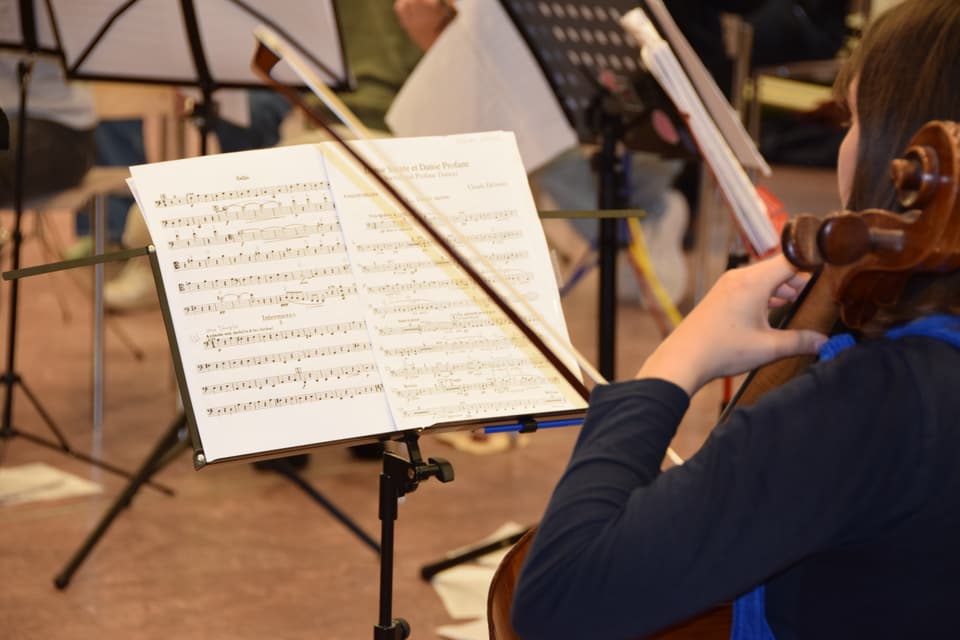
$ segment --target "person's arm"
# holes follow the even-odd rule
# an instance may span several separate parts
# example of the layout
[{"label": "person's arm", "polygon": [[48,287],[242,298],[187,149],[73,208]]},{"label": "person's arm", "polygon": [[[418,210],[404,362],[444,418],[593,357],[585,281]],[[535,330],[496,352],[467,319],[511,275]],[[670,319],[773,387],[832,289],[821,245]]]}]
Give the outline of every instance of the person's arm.
[{"label": "person's arm", "polygon": [[859,349],[811,370],[750,408],[737,411],[713,433],[702,449],[683,465],[659,473],[659,463],[685,407],[686,396],[680,388],[661,380],[647,379],[600,387],[594,392],[587,421],[570,462],[551,499],[522,571],[513,606],[514,626],[524,639],[639,637],[684,620],[717,603],[737,597],[809,555],[852,540],[861,540],[907,511],[906,497],[919,462],[919,395],[906,390],[906,398],[888,392],[895,354],[894,349]]},{"label": "person's arm", "polygon": [[[816,352],[826,337],[813,332],[772,330],[767,319],[768,308],[795,298],[803,281],[782,256],[725,274],[703,300],[645,362],[636,381],[596,388],[574,455],[551,500],[521,575],[513,610],[516,629],[526,638],[588,637],[602,624],[605,637],[630,637],[678,621],[721,599],[735,596],[808,551],[824,537],[800,535],[813,519],[837,514],[808,498],[788,514],[781,513],[781,496],[791,496],[807,479],[801,466],[819,455],[818,447],[827,446],[843,460],[850,447],[830,446],[831,437],[850,443],[845,430],[830,430],[822,442],[806,423],[812,417],[820,429],[847,422],[860,427],[867,413],[830,401],[817,376],[809,374],[749,410],[736,412],[708,441],[701,451],[684,465],[659,475],[660,462],[693,393],[712,378],[739,373],[787,355]],[[809,495],[819,500],[838,474],[820,474]],[[826,496],[845,506],[855,502],[847,492],[828,490]],[[817,533],[829,537],[834,522],[827,520]]]},{"label": "person's arm", "polygon": [[451,0],[395,0],[394,8],[398,21],[411,39],[422,51],[427,51],[432,45],[446,26],[456,16],[456,11]]}]

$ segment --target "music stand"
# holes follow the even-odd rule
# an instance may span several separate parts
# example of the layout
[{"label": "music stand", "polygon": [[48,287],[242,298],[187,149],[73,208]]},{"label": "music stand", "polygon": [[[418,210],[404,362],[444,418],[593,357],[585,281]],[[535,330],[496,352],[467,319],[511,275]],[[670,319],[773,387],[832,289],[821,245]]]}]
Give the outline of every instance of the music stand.
[{"label": "music stand", "polygon": [[[690,157],[690,148],[682,118],[659,87],[650,83],[639,63],[639,50],[635,41],[619,24],[619,18],[637,5],[635,0],[608,0],[591,4],[550,2],[534,3],[521,0],[501,0],[501,4],[527,45],[581,142],[598,146],[591,163],[597,178],[597,205],[600,210],[620,210],[629,208],[626,195],[627,180],[623,159],[624,147],[656,153],[664,157]],[[619,228],[622,221],[609,217],[598,219],[599,234],[597,247],[600,274],[598,344],[598,369],[609,380],[615,376],[616,312],[616,256],[622,245]],[[668,122],[679,138],[667,140],[654,123],[654,113],[660,122]]]},{"label": "music stand", "polygon": [[[19,281],[15,280],[10,284],[6,363],[0,379],[4,387],[4,399],[0,429],[0,439],[9,439],[19,436],[37,444],[57,451],[120,476],[131,478],[132,474],[111,464],[73,449],[56,423],[16,369],[16,352],[19,304]],[[19,99],[18,106],[16,162],[13,189],[14,225],[12,232],[12,270],[20,269],[23,242],[22,223],[24,208],[25,150],[29,86],[35,55],[58,55],[48,14],[41,8],[38,12],[32,0],[22,0],[5,8],[16,12],[17,16],[5,16],[4,32],[0,39],[0,49],[19,51],[22,55],[18,68]],[[55,442],[21,430],[13,426],[13,393],[15,387],[19,387],[55,437]],[[171,496],[170,488],[152,485]]]},{"label": "music stand", "polygon": [[[190,115],[201,131],[201,155],[207,155],[209,136],[219,115],[212,95],[219,88],[262,88],[263,83],[249,67],[250,39],[235,36],[251,33],[256,25],[265,24],[283,35],[298,52],[315,65],[327,85],[340,90],[352,87],[339,25],[332,2],[281,2],[265,0],[226,0],[149,2],[138,0],[117,0],[97,3],[94,7],[70,0],[44,0],[36,4],[49,14],[50,29],[44,33],[44,42],[61,53],[67,78],[198,87],[201,97]],[[177,416],[135,474],[127,474],[131,481],[54,581],[62,589],[119,512],[128,505],[134,494],[182,448],[182,416]],[[378,552],[380,547],[353,522],[295,473],[291,465],[278,464],[268,467],[289,479],[360,537],[363,542]],[[280,80],[297,85],[295,74],[280,71]]]},{"label": "music stand", "polygon": [[[197,87],[202,95],[191,115],[201,130],[201,154],[206,155],[208,137],[218,117],[212,94],[219,88],[253,88],[263,86],[248,65],[250,39],[236,35],[251,33],[256,25],[264,23],[283,35],[305,57],[318,67],[327,85],[342,90],[352,86],[333,2],[280,2],[265,0],[186,0],[159,2],[136,0],[116,0],[99,3],[94,7],[71,0],[44,0],[49,9],[54,36],[63,55],[67,76],[71,78],[189,86]],[[295,76],[283,76],[282,81],[296,83]]]}]

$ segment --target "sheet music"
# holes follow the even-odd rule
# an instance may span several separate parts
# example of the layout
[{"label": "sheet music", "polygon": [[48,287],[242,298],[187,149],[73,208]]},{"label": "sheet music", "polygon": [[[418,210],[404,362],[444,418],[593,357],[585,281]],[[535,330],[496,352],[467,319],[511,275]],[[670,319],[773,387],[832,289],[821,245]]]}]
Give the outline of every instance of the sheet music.
[{"label": "sheet music", "polygon": [[718,184],[744,236],[757,255],[764,255],[779,247],[779,237],[767,215],[766,208],[746,173],[705,108],[699,96],[670,48],[641,9],[633,9],[622,18],[622,24],[641,44],[644,64],[656,78],[679,110],[684,115],[706,163],[714,174]]},{"label": "sheet music", "polygon": [[[382,196],[374,182],[344,160],[341,151],[325,146],[328,173],[366,307],[366,317],[392,411],[399,429],[422,427],[441,422],[583,408],[584,402],[508,319],[390,200]],[[390,165],[379,165],[406,197],[436,224],[433,208],[441,209],[545,319],[566,336],[557,288],[550,271],[537,267],[550,264],[547,249],[512,133],[498,133],[446,137],[379,140],[355,145],[367,158],[386,157]],[[369,150],[375,144],[382,154]]]},{"label": "sheet music", "polygon": [[[154,241],[189,396],[208,461],[427,426],[450,421],[583,409],[585,402],[463,272],[413,225],[335,145],[327,143],[204,157],[132,167],[132,190],[140,203]],[[543,235],[512,133],[495,133],[420,139],[390,139],[358,144],[373,157],[385,159],[380,165],[429,217],[445,212],[561,337],[569,341]]]},{"label": "sheet music", "polygon": [[130,168],[135,188],[157,251],[188,387],[198,424],[203,421],[203,448],[209,461],[250,453],[275,450],[387,431],[393,428],[368,336],[362,308],[319,152],[312,145],[205,157]]},{"label": "sheet music", "polygon": [[743,166],[760,171],[763,176],[771,176],[771,170],[768,164],[745,129],[739,116],[679,28],[662,0],[647,0],[647,6],[663,30],[665,38],[688,74],[690,80],[701,98],[708,113],[715,123],[738,160]]}]

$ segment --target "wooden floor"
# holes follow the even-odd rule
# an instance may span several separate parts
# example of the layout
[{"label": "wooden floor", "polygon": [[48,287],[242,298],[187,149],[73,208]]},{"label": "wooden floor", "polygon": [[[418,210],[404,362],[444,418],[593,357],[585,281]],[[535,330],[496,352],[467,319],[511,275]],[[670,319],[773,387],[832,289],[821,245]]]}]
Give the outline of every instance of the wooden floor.
[{"label": "wooden floor", "polygon": [[[81,566],[66,591],[57,591],[52,582],[126,482],[121,479],[20,437],[0,442],[0,465],[7,467],[39,460],[104,484],[100,496],[0,507],[0,637],[20,640],[197,638],[264,639],[369,639],[378,615],[378,558],[369,548],[288,480],[245,464],[214,466],[195,473],[186,452],[174,460],[157,478],[177,491],[174,498],[143,488]],[[171,364],[159,313],[149,312],[113,318],[107,331],[106,422],[99,437],[91,432],[91,298],[74,279],[60,274],[22,282],[15,369],[76,450],[89,451],[129,470],[137,467],[177,414]],[[419,568],[450,550],[483,537],[505,522],[535,523],[578,435],[575,429],[554,429],[529,436],[527,445],[488,457],[462,453],[428,436],[421,441],[424,456],[444,456],[452,462],[457,476],[453,483],[426,482],[401,505],[397,526],[393,613],[409,620],[415,638],[434,638],[436,625],[452,623],[432,587],[419,579]],[[374,538],[380,537],[377,504],[379,462],[356,461],[343,446],[316,449],[303,476]],[[660,337],[648,313],[636,306],[622,306],[619,315],[618,377],[630,377]],[[563,302],[574,343],[591,359],[596,353],[596,282],[588,279]],[[692,454],[707,432],[718,409],[719,391],[713,386],[697,397],[675,445],[682,455]],[[832,207],[831,183],[796,172],[784,175],[783,184],[798,191],[792,212]],[[19,387],[14,393],[14,426],[48,440],[52,435]],[[39,241],[27,239],[24,264],[43,262]],[[121,330],[144,356],[137,360],[116,333]],[[0,298],[4,316],[10,305],[5,282]]]}]

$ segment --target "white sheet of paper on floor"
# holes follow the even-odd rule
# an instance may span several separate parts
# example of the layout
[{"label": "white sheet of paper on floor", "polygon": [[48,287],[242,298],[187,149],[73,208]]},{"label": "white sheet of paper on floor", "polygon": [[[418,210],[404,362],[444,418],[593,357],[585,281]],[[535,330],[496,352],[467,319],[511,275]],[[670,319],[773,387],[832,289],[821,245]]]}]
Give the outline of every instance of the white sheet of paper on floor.
[{"label": "white sheet of paper on floor", "polygon": [[476,620],[465,623],[448,625],[444,625],[436,628],[436,632],[438,636],[447,640],[485,640],[489,637],[488,630],[487,620],[485,619]]},{"label": "white sheet of paper on floor", "polygon": [[42,463],[37,462],[11,467],[0,468],[0,505],[5,505],[45,500],[53,500],[78,496],[92,495],[102,492],[102,487],[98,484]]}]

